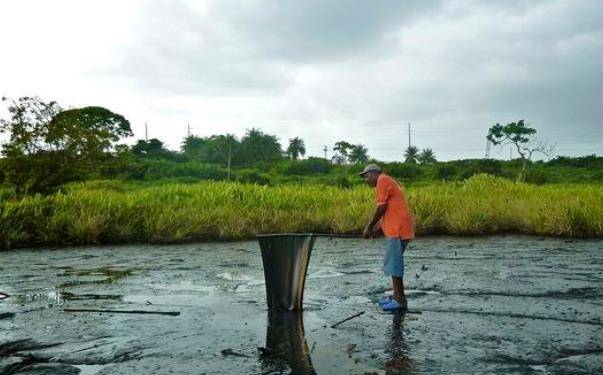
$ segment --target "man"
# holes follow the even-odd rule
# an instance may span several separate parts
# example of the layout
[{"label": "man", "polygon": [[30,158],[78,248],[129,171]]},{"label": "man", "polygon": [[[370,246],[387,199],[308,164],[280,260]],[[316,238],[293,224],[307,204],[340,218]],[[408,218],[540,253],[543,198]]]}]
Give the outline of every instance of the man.
[{"label": "man", "polygon": [[383,264],[383,269],[386,276],[391,276],[393,287],[393,298],[379,301],[380,306],[386,311],[407,311],[407,302],[404,292],[403,278],[404,272],[403,254],[410,240],[414,238],[414,226],[413,219],[407,204],[403,189],[393,178],[383,173],[377,164],[368,164],[360,174],[369,185],[376,188],[376,197],[377,207],[370,221],[365,228],[363,234],[364,239],[372,237],[373,230],[379,223],[385,238],[385,250]]}]

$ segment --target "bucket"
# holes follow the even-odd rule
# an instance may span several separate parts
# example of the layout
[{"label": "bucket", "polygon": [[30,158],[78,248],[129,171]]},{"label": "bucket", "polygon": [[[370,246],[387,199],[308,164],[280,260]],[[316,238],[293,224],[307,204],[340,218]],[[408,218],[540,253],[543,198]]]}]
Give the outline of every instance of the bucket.
[{"label": "bucket", "polygon": [[258,239],[262,256],[265,280],[268,309],[272,311],[284,310],[289,311],[303,311],[303,296],[308,265],[311,253],[316,237],[311,234],[276,234],[274,235],[259,235]]}]

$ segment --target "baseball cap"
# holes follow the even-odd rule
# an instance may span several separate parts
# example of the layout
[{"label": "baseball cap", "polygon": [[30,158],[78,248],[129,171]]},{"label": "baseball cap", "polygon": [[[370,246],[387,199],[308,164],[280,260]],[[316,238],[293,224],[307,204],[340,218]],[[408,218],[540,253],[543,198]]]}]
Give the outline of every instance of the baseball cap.
[{"label": "baseball cap", "polygon": [[364,169],[359,175],[361,175],[361,176],[368,172],[381,172],[381,168],[378,165],[374,164],[367,164]]}]

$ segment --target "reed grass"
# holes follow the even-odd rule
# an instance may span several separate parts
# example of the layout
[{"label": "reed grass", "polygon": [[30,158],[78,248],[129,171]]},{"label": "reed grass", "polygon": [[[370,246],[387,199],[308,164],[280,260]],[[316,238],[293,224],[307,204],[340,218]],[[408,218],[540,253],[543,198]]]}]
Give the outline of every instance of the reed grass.
[{"label": "reed grass", "polygon": [[[223,182],[203,182],[196,184],[167,184],[156,186],[143,186],[112,181],[95,181],[72,185],[55,195],[26,197],[22,199],[0,197],[0,248],[146,242],[161,243],[188,241],[232,240],[250,239],[261,233],[307,232],[326,233],[359,233],[369,218],[374,206],[374,193],[367,185],[344,190],[326,186],[279,186],[275,187]],[[534,186],[480,174],[462,183],[449,183],[407,189],[407,196],[415,218],[417,235],[437,234],[476,235],[511,233],[575,237],[603,237],[603,185],[554,185]]]}]

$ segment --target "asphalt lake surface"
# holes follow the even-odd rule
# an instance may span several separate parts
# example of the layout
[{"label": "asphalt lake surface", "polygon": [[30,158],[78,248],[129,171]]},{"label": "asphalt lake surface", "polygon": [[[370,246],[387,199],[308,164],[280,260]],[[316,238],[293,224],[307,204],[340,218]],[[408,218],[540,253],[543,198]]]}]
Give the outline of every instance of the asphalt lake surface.
[{"label": "asphalt lake surface", "polygon": [[[375,303],[391,286],[380,270],[382,240],[336,239],[318,238],[310,261],[303,314],[267,314],[261,257],[258,242],[217,243],[159,246],[88,247],[53,250],[18,250],[0,253],[0,374],[26,373],[45,374],[247,374],[314,373],[322,374],[413,373],[523,373],[530,374],[603,373],[603,240],[571,240],[516,236],[500,236],[480,238],[419,238],[407,249],[405,282],[412,314],[394,315],[379,313]],[[148,312],[180,312],[179,316],[93,312],[67,312],[63,309],[138,310]],[[331,328],[334,323],[363,311],[362,315]]]}]

